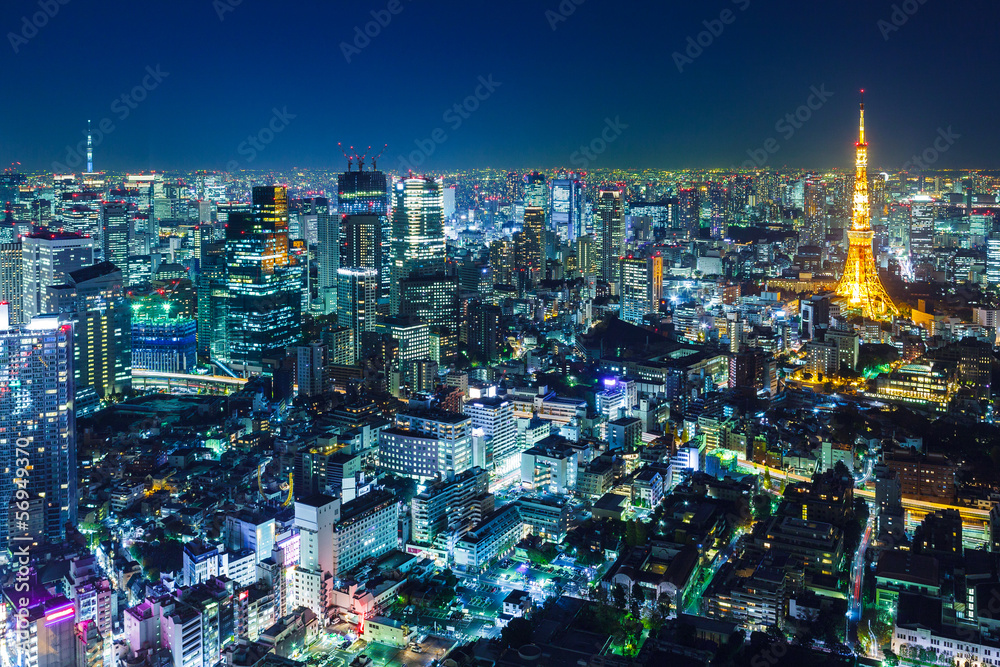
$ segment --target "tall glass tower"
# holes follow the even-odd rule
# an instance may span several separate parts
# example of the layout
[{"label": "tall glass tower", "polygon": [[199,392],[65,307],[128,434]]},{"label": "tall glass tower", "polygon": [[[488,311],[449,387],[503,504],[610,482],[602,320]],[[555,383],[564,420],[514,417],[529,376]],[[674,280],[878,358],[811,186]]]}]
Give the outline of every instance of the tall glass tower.
[{"label": "tall glass tower", "polygon": [[76,522],[77,502],[77,467],[75,434],[72,326],[56,316],[39,317],[18,328],[9,326],[8,304],[0,304],[0,548],[10,549],[42,542],[57,543],[66,542],[65,525]]},{"label": "tall glass tower", "polygon": [[446,249],[443,221],[443,199],[441,183],[429,177],[414,177],[400,180],[395,186],[392,228],[392,279],[390,287],[390,313],[395,315],[400,313],[400,286],[402,281],[414,274],[432,274],[445,269]]},{"label": "tall glass tower", "polygon": [[349,171],[340,174],[338,178],[338,212],[342,215],[377,215],[379,234],[380,254],[378,301],[383,312],[387,312],[390,298],[391,270],[390,258],[391,242],[391,227],[389,223],[389,196],[386,176],[383,172],[375,170],[368,171],[360,170],[351,172],[349,164]]},{"label": "tall glass tower", "polygon": [[279,352],[297,342],[301,334],[302,284],[301,267],[292,264],[289,256],[287,191],[283,186],[254,187],[252,214],[230,213],[226,231],[226,252],[228,300],[226,361],[248,369],[261,367],[266,356]]},{"label": "tall glass tower", "polygon": [[618,261],[622,254],[625,237],[625,227],[622,192],[617,189],[612,190],[601,190],[594,207],[595,221],[599,246],[598,259],[598,268],[599,274],[604,281],[611,283],[618,281]]}]

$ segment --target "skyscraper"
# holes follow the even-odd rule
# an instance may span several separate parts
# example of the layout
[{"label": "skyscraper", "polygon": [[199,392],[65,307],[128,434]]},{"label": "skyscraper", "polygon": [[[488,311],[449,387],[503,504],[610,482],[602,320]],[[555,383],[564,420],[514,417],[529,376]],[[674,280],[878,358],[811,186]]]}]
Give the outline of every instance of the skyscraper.
[{"label": "skyscraper", "polygon": [[125,275],[126,283],[128,280],[129,230],[132,223],[128,204],[121,202],[109,202],[102,204],[101,208],[103,259],[119,267]]},{"label": "skyscraper", "polygon": [[524,223],[517,254],[516,267],[519,277],[518,283],[520,287],[525,287],[543,279],[545,266],[545,216],[544,209],[528,205],[525,209]]},{"label": "skyscraper", "polygon": [[22,321],[28,321],[42,312],[42,299],[47,287],[65,282],[71,272],[94,264],[94,242],[93,238],[70,232],[42,231],[22,237],[23,279],[24,294],[22,303],[23,309]]},{"label": "skyscraper", "polygon": [[401,283],[413,273],[435,273],[444,269],[446,249],[443,222],[443,200],[440,182],[428,177],[410,177],[397,182],[395,191],[392,230],[392,274],[390,312],[394,315],[400,313]]},{"label": "skyscraper", "polygon": [[584,234],[583,221],[584,191],[584,185],[582,181],[571,173],[568,177],[551,180],[551,205],[549,217],[551,225],[563,241],[572,242]]},{"label": "skyscraper", "polygon": [[464,405],[464,413],[472,418],[474,465],[484,467],[489,473],[494,487],[509,481],[520,471],[520,450],[517,445],[517,420],[515,416],[513,403],[501,397],[489,397],[472,400]]},{"label": "skyscraper", "polygon": [[1000,232],[992,232],[987,235],[986,276],[988,284],[993,285],[1000,285]]},{"label": "skyscraper", "polygon": [[283,186],[253,187],[253,212],[249,214],[231,213],[226,230],[228,307],[227,314],[227,345],[223,359],[234,364],[250,368],[261,367],[266,356],[272,354],[282,355],[286,348],[298,341],[301,334],[301,273],[302,267],[292,265],[289,258],[287,193]]},{"label": "skyscraper", "polygon": [[526,207],[532,206],[546,210],[548,202],[548,190],[545,175],[536,171],[524,175],[524,202]]},{"label": "skyscraper", "polygon": [[595,223],[599,249],[597,254],[598,274],[605,282],[613,283],[617,281],[618,259],[622,254],[625,237],[625,226],[622,193],[620,189],[601,189],[595,204]]},{"label": "skyscraper", "polygon": [[317,228],[318,244],[317,249],[318,277],[318,297],[323,303],[323,314],[330,314],[337,311],[337,271],[340,267],[340,222],[342,216],[336,213],[331,213],[328,207],[317,212]]},{"label": "skyscraper", "polygon": [[357,172],[349,170],[338,177],[338,212],[342,215],[377,215],[379,233],[380,255],[378,300],[384,313],[388,313],[392,275],[391,268],[391,257],[392,229],[389,223],[389,195],[386,174],[375,169],[364,171],[362,162]]},{"label": "skyscraper", "polygon": [[344,215],[340,221],[339,265],[347,267],[364,268],[380,271],[383,264],[381,242],[382,222],[378,215]]},{"label": "skyscraper", "polygon": [[223,242],[209,243],[202,243],[201,269],[198,275],[197,292],[197,347],[199,356],[220,358],[227,346],[226,321],[228,298],[228,287],[226,279],[225,246]]},{"label": "skyscraper", "polygon": [[620,259],[620,316],[622,320],[639,325],[643,323],[643,317],[648,314],[657,312],[662,295],[663,273],[663,263],[660,254],[648,258],[629,256]]},{"label": "skyscraper", "polygon": [[98,399],[125,392],[131,385],[131,311],[125,299],[122,271],[111,262],[103,262],[71,272],[66,282],[48,287],[42,301],[44,312],[64,315],[72,323],[74,335],[74,364],[75,410],[78,415],[84,415],[98,408]]},{"label": "skyscraper", "polygon": [[[0,305],[0,458],[0,546],[5,549],[34,541],[64,542],[66,537],[65,525],[76,521],[77,497],[77,472],[73,380],[73,343],[71,326],[55,316],[40,317],[18,328],[9,326],[9,311],[7,305]],[[27,503],[26,519],[19,510],[17,518],[9,514],[15,500]]]},{"label": "skyscraper", "polygon": [[412,275],[401,282],[400,291],[402,296],[399,314],[411,316],[429,325],[432,331],[440,335],[441,356],[447,357],[455,353],[457,343],[459,306],[457,277],[440,273],[432,275]]},{"label": "skyscraper", "polygon": [[678,191],[678,211],[679,223],[682,228],[686,230],[690,238],[697,238],[700,232],[700,210],[701,206],[700,193],[696,188],[683,188]]},{"label": "skyscraper", "polygon": [[0,302],[7,302],[10,306],[10,323],[15,326],[22,322],[23,312],[22,308],[23,292],[23,270],[22,243],[18,240],[14,242],[0,242]]},{"label": "skyscraper", "polygon": [[377,302],[378,274],[374,269],[346,267],[338,270],[338,325],[353,330],[354,346],[354,360],[360,359],[363,333],[375,331]]}]

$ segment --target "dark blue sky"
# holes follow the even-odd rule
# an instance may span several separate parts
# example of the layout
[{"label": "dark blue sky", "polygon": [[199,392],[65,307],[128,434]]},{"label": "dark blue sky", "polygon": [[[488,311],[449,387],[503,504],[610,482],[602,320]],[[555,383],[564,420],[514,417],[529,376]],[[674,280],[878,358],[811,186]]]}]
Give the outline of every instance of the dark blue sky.
[{"label": "dark blue sky", "polygon": [[[894,3],[885,0],[636,2],[601,0],[561,0],[576,10],[553,28],[546,11],[559,12],[560,0],[484,2],[449,0],[396,0],[402,9],[348,63],[341,49],[389,0],[174,0],[69,0],[26,42],[22,17],[40,12],[39,0],[4,0],[0,12],[4,40],[0,47],[0,161],[21,161],[26,169],[44,169],[67,159],[66,145],[79,140],[86,120],[108,118],[114,127],[95,151],[97,169],[289,168],[340,168],[344,162],[336,143],[390,145],[381,167],[391,169],[423,139],[425,168],[580,166],[578,149],[601,136],[607,117],[628,125],[588,164],[592,167],[727,167],[743,163],[772,136],[780,149],[768,158],[768,166],[851,167],[858,87],[866,87],[872,163],[893,168],[932,145],[941,127],[958,135],[933,167],[1000,167],[1000,132],[996,131],[999,5],[992,1],[908,0],[913,13],[890,32]],[[733,12],[717,37],[679,73],[674,56],[725,10]],[[811,86],[833,93],[799,128],[777,130],[776,122],[808,101]],[[444,113],[477,90],[479,76],[501,84],[466,118]],[[132,109],[115,100],[143,83],[148,65],[168,74]],[[271,123],[275,107],[295,116],[259,150],[243,142]]]}]

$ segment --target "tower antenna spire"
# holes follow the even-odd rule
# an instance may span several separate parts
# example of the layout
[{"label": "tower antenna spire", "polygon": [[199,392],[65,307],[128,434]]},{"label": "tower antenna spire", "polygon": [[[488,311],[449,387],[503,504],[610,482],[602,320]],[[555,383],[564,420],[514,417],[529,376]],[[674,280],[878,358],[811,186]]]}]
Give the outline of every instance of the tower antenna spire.
[{"label": "tower antenna spire", "polygon": [[864,111],[864,89],[861,89],[860,114],[859,137],[859,145],[865,145],[865,134]]},{"label": "tower antenna spire", "polygon": [[873,246],[874,233],[871,226],[871,214],[867,171],[868,163],[867,144],[865,139],[863,89],[860,107],[859,139],[856,145],[856,163],[853,199],[852,224],[847,233],[849,242],[848,253],[841,277],[836,288],[836,295],[844,301],[842,308],[857,311],[866,319],[887,320],[900,313],[886,292],[879,277]]},{"label": "tower antenna spire", "polygon": [[87,145],[87,167],[88,173],[93,173],[93,160],[91,122],[88,118]]}]

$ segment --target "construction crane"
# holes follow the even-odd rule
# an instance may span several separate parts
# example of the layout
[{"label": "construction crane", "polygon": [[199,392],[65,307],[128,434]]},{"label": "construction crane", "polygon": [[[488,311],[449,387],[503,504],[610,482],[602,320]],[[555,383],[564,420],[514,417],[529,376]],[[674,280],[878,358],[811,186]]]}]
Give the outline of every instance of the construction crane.
[{"label": "construction crane", "polygon": [[388,144],[386,143],[381,151],[376,155],[371,158],[372,164],[372,170],[375,171],[377,170],[376,162],[384,153],[387,148]]},{"label": "construction crane", "polygon": [[359,167],[359,171],[363,171],[364,163],[369,151],[371,150],[371,146],[369,145],[364,154],[359,157],[358,160]]},{"label": "construction crane", "polygon": [[[352,162],[354,158],[353,156],[348,154],[344,149],[341,142],[338,142],[338,146],[341,150],[348,163],[348,167],[347,171],[350,172],[352,167]],[[353,153],[353,147],[351,147]]]}]

